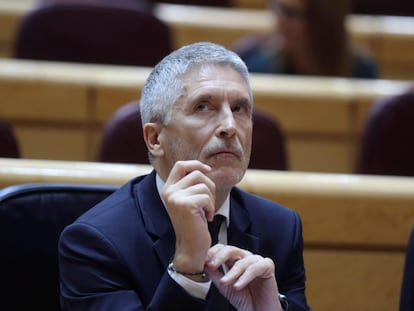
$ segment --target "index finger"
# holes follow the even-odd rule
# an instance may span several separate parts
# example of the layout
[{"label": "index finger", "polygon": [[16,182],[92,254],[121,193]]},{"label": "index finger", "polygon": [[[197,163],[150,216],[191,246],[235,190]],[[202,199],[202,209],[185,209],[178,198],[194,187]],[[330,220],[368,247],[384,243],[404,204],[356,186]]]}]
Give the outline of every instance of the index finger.
[{"label": "index finger", "polygon": [[209,173],[211,171],[211,167],[197,160],[190,160],[186,161],[177,161],[174,165],[170,172],[167,179],[166,184],[172,184],[180,180],[187,175],[192,172],[197,170],[205,174]]}]

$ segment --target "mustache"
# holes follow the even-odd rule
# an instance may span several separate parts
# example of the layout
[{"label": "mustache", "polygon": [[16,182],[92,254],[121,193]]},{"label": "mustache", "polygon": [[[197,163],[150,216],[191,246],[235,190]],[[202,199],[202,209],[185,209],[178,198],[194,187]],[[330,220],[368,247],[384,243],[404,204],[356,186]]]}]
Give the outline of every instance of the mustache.
[{"label": "mustache", "polygon": [[236,157],[241,158],[243,154],[243,150],[239,143],[237,141],[233,140],[226,140],[224,141],[220,141],[211,146],[207,146],[206,153],[209,155],[213,155],[222,152],[228,152],[233,153]]}]

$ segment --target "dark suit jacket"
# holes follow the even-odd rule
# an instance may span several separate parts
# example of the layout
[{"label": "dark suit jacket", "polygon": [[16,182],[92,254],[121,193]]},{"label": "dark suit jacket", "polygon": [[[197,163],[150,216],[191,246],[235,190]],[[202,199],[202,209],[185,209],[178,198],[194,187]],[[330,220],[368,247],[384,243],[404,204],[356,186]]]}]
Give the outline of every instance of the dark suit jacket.
[{"label": "dark suit jacket", "polygon": [[[155,176],[154,172],[149,175],[133,179],[112,195],[87,212],[62,232],[59,243],[59,261],[61,284],[61,297],[63,310],[92,310],[101,311],[146,310],[212,310],[205,301],[192,297],[168,275],[167,266],[174,253],[175,235],[169,218],[156,189]],[[228,232],[228,243],[274,259],[279,290],[287,295],[290,311],[301,310],[309,310],[304,294],[305,286],[305,272],[302,254],[303,246],[301,223],[297,213],[274,203],[234,188],[231,193],[230,210],[230,224]]]}]

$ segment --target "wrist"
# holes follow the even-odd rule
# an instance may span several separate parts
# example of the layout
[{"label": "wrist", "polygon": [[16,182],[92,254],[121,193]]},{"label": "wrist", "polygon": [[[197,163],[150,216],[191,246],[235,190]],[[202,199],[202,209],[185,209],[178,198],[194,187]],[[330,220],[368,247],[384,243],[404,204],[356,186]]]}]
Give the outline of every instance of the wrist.
[{"label": "wrist", "polygon": [[206,255],[202,256],[192,255],[187,255],[187,253],[183,253],[182,252],[178,253],[175,253],[171,259],[169,263],[173,263],[175,269],[179,271],[183,271],[189,274],[198,273],[202,271],[204,271],[205,265],[205,259]]},{"label": "wrist", "polygon": [[205,282],[209,281],[209,279],[205,271],[203,270],[196,271],[194,272],[184,271],[179,269],[175,266],[174,262],[171,262],[168,266],[168,270],[174,273],[177,273],[182,275],[196,282]]},{"label": "wrist", "polygon": [[280,301],[281,306],[283,311],[288,311],[288,302],[286,296],[282,294],[278,293],[279,303]]}]

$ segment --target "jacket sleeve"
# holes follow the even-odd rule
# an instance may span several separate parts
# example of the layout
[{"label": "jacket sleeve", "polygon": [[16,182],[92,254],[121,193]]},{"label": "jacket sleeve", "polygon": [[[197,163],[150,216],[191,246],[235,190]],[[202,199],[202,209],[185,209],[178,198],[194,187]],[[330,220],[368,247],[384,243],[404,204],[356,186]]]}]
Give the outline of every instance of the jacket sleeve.
[{"label": "jacket sleeve", "polygon": [[291,240],[292,244],[290,250],[289,259],[286,265],[286,274],[282,283],[284,288],[279,289],[287,296],[289,304],[289,311],[309,311],[312,309],[308,306],[305,294],[305,289],[306,278],[303,254],[304,242],[303,244],[302,225],[301,220],[296,211],[292,211],[293,216],[292,220],[292,238]]},{"label": "jacket sleeve", "polygon": [[91,311],[103,311],[156,310],[202,310],[206,301],[192,297],[170,277],[166,269],[160,280],[148,280],[148,282],[158,282],[154,292],[134,281],[133,274],[139,275],[139,271],[133,271],[125,262],[115,246],[100,232],[95,228],[85,223],[75,223],[65,228],[60,237],[59,244],[59,264],[61,299],[62,310]]}]

